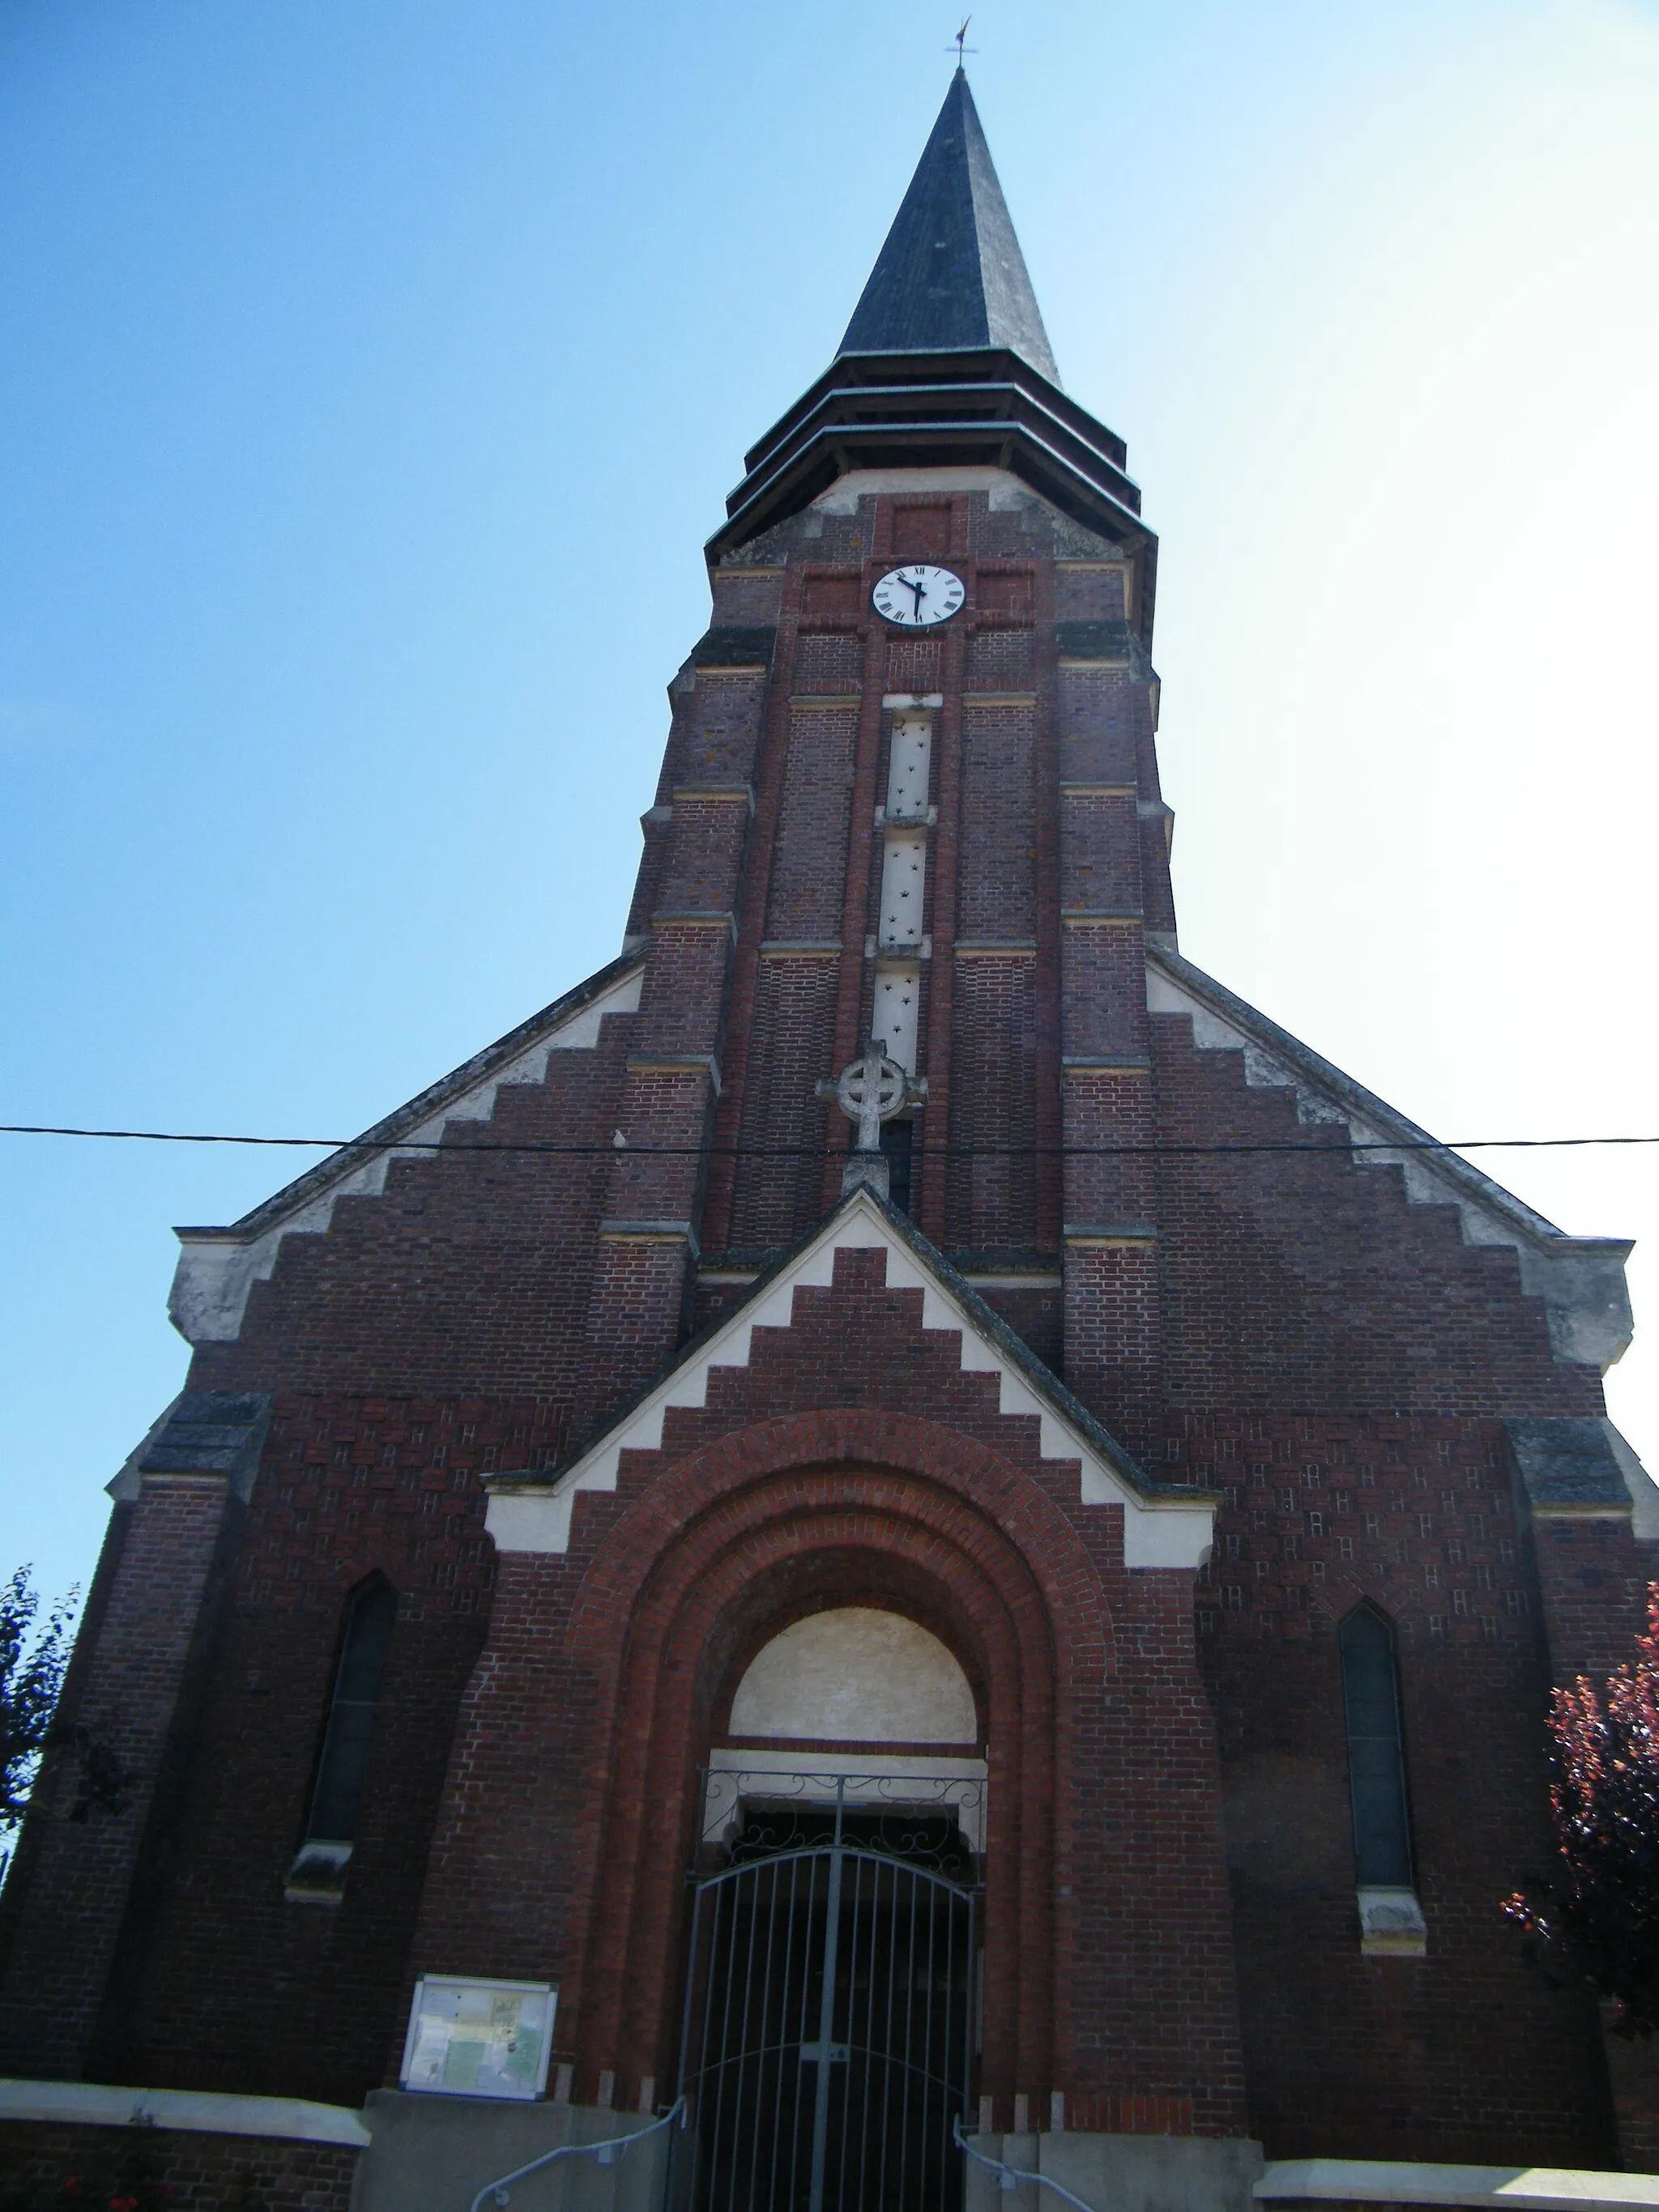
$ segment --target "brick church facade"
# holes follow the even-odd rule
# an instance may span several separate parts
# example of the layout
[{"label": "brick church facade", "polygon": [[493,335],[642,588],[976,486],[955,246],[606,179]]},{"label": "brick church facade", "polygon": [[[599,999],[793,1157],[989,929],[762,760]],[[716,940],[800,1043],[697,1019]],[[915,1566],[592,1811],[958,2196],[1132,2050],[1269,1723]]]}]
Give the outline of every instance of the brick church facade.
[{"label": "brick church facade", "polygon": [[[671,726],[623,949],[612,963],[230,1228],[185,1228],[172,1311],[194,1353],[185,1389],[125,1466],[66,1693],[67,1720],[0,1907],[0,2145],[48,2178],[98,2135],[97,2084],[147,2096],[191,2203],[236,2168],[270,2206],[343,2204],[354,2165],[418,2153],[400,2202],[447,2203],[556,2143],[624,2133],[685,2100],[665,2137],[704,2137],[679,2202],[839,2206],[962,2202],[957,2122],[990,2156],[1061,2177],[1089,2203],[1247,2202],[1256,2179],[1313,2160],[1604,2168],[1652,2166],[1649,2105],[1586,1996],[1529,1972],[1498,1899],[1550,1853],[1540,1719],[1549,1684],[1624,1657],[1655,1565],[1659,1496],[1604,1414],[1601,1376],[1629,1340],[1621,1243],[1565,1236],[1181,957],[1156,757],[1155,554],[1121,442],[1064,394],[964,78],[958,76],[835,362],[756,447],[708,550],[711,621],[669,686]],[[816,1951],[825,2026],[730,2077],[743,2114],[716,2142],[710,1988],[771,2014],[754,1930],[811,1947],[841,1911],[821,1873],[847,1842],[886,1941],[915,1948],[920,1897],[948,1913],[964,2024],[910,2183],[851,2178],[877,2067]],[[532,2096],[427,2095],[408,2085],[410,2012],[422,1977],[556,1991]],[[715,1892],[744,1872],[773,1883],[738,1960]],[[265,2125],[262,2099],[361,2113],[364,2136]],[[79,1803],[89,1742],[130,1777],[119,1811]],[[782,2167],[754,2167],[750,2130],[797,2130]],[[409,2184],[465,2143],[461,2195]],[[797,1922],[776,1901],[786,1861],[816,1900]]]}]

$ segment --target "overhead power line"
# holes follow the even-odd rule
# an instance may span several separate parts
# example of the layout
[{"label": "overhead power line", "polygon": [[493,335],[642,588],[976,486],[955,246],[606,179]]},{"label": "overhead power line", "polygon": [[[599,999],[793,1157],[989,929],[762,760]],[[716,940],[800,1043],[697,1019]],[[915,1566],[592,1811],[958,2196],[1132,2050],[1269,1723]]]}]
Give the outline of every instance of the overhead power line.
[{"label": "overhead power line", "polygon": [[[0,1125],[0,1134],[181,1144],[349,1151],[355,1149],[425,1153],[447,1158],[504,1154],[608,1157],[624,1152],[637,1158],[715,1157],[759,1158],[841,1158],[846,1148],[825,1145],[783,1146],[710,1144],[666,1146],[619,1142],[579,1144],[485,1140],[356,1137],[346,1139],[233,1133],[103,1128],[47,1125]],[[951,1145],[924,1146],[931,1157],[1114,1158],[1133,1157],[1223,1157],[1237,1155],[1417,1152],[1453,1153],[1486,1149],[1561,1149],[1659,1146],[1659,1135],[1600,1136],[1467,1139],[1312,1138],[1306,1141],[1204,1145],[1161,1142],[1110,1146]]]}]

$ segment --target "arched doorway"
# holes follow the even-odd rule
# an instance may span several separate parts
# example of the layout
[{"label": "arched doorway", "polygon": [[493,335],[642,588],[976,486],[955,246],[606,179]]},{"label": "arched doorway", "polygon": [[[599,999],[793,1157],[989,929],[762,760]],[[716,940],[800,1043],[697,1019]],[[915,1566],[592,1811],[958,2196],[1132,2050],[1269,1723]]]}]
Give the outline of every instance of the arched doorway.
[{"label": "arched doorway", "polygon": [[[730,1712],[747,1665],[775,1635],[810,1614],[855,1604],[914,1619],[946,1643],[970,1681],[980,1717],[980,1742],[958,1748],[981,1755],[983,1898],[977,2103],[1006,2125],[1022,2094],[1040,2110],[1050,2087],[1054,2018],[1056,1794],[1071,1754],[1060,1711],[1099,1697],[1112,1663],[1110,1628],[1091,1564],[1065,1516],[1038,1486],[972,1439],[909,1415],[850,1413],[786,1419],[715,1442],[678,1467],[624,1513],[586,1571],[569,1632],[569,1659],[598,1692],[591,1782],[594,1842],[583,1861],[563,2028],[576,2055],[573,2096],[647,2110],[678,2084],[703,1781],[713,1759],[769,1748],[732,1741]],[[786,1760],[775,1741],[773,1764],[880,1772],[890,1747],[865,1741],[804,1747]]]},{"label": "arched doorway", "polygon": [[768,1640],[743,1671],[702,1785],[680,2067],[690,2121],[682,2137],[678,2201],[690,2212],[853,2212],[887,2203],[931,2212],[960,2199],[951,2123],[969,2110],[977,2044],[977,1899],[984,1829],[984,1761],[976,1701],[960,1662],[937,1636],[902,1613],[842,1606],[805,1616]]}]

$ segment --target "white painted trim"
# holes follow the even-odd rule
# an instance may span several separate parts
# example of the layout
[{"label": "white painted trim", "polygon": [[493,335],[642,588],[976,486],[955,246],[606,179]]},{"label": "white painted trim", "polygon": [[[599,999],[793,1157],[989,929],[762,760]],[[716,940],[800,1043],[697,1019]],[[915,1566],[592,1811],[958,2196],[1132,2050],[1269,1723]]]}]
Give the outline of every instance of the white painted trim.
[{"label": "white painted trim", "polygon": [[1603,1416],[1602,1424],[1611,1449],[1630,1492],[1632,1508],[1632,1531],[1638,1542],[1659,1542],[1659,1487],[1626,1439],[1610,1419]]},{"label": "white painted trim", "polygon": [[1589,2212],[1595,2207],[1659,2206],[1659,2175],[1583,2169],[1445,2165],[1406,2161],[1314,2159],[1270,2163],[1252,2190],[1256,2200],[1343,2200],[1374,2203],[1479,2207],[1513,2206],[1531,2212]]},{"label": "white painted trim", "polygon": [[1123,1507],[1126,1566],[1195,1570],[1210,1554],[1214,1507],[1203,1498],[1150,1501],[1130,1486],[1088,1438],[1036,1390],[942,1283],[902,1241],[872,1200],[860,1195],[802,1249],[758,1301],[746,1304],[709,1338],[696,1358],[676,1369],[565,1472],[554,1486],[510,1488],[499,1478],[492,1486],[485,1524],[499,1551],[556,1554],[568,1551],[575,1495],[583,1491],[615,1492],[623,1449],[660,1449],[665,1412],[672,1407],[703,1407],[711,1369],[747,1367],[755,1329],[791,1328],[796,1287],[830,1287],[837,1249],[884,1250],[887,1288],[922,1291],[924,1328],[959,1333],[961,1370],[999,1377],[1000,1413],[1037,1416],[1042,1458],[1080,1464],[1082,1502]]},{"label": "white painted trim", "polygon": [[966,1271],[963,1277],[975,1290],[982,1293],[987,1289],[1018,1290],[1032,1289],[1051,1290],[1064,1288],[1063,1273],[1036,1274],[982,1273]]},{"label": "white painted trim", "polygon": [[711,1752],[701,1840],[726,1840],[732,1832],[744,1795],[764,1795],[764,1778],[775,1774],[796,1784],[789,1795],[813,1810],[834,1806],[839,1793],[845,1808],[860,1811],[895,1802],[882,1784],[915,1778],[934,1784],[961,1784],[963,1796],[939,1798],[957,1811],[960,1827],[969,1849],[981,1853],[985,1847],[985,1803],[989,1765],[983,1756],[940,1757],[871,1750],[816,1752],[717,1747]]},{"label": "white painted trim", "polygon": [[643,963],[588,1003],[551,1025],[510,1060],[436,1108],[428,1118],[372,1153],[342,1167],[338,1178],[297,1201],[293,1211],[251,1238],[234,1232],[185,1231],[167,1310],[175,1328],[191,1345],[236,1340],[252,1286],[271,1277],[283,1238],[292,1233],[323,1233],[329,1228],[335,1206],[342,1197],[382,1194],[389,1165],[411,1145],[435,1145],[451,1121],[486,1121],[493,1116],[498,1091],[503,1086],[544,1082],[551,1052],[597,1048],[605,1016],[638,1011],[644,974]]},{"label": "white painted trim", "polygon": [[0,2122],[40,2122],[106,2126],[145,2125],[184,2131],[337,2144],[355,2149],[368,2148],[372,2136],[360,2114],[349,2109],[302,2100],[231,2094],[126,2087],[82,2082],[0,2078]]},{"label": "white painted trim", "polygon": [[1364,1956],[1425,1956],[1427,1948],[1427,1924],[1414,1888],[1403,1886],[1362,1886],[1356,1891],[1361,1935],[1361,1952]]},{"label": "white painted trim", "polygon": [[823,514],[854,514],[860,498],[881,494],[960,490],[986,490],[992,512],[1048,505],[1012,473],[988,465],[970,464],[955,467],[873,468],[848,471],[812,502],[812,508]]}]

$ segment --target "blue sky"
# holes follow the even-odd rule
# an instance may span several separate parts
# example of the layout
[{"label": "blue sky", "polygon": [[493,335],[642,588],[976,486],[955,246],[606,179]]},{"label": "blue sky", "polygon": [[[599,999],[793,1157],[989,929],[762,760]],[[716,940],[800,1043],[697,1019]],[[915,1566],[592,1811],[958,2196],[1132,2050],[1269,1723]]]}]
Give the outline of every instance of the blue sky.
[{"label": "blue sky", "polygon": [[[665,723],[662,690],[707,614],[701,549],[750,443],[830,358],[945,92],[954,15],[913,4],[575,8],[558,0],[10,0],[0,15],[0,822],[4,943],[0,1120],[345,1135],[380,1115],[616,951]],[[988,5],[974,13],[975,89],[1069,390],[1125,436],[1163,547],[1158,653],[1183,950],[1362,1079],[1446,1136],[1659,1132],[1654,1023],[1654,513],[1659,506],[1659,7],[1615,0]],[[49,1594],[87,1576],[105,1517],[101,1486],[182,1379],[185,1351],[164,1318],[176,1223],[228,1220],[287,1177],[280,1154],[0,1139],[1,1569],[27,1557]],[[1659,1462],[1659,1158],[1617,1152],[1484,1156],[1483,1164],[1572,1231],[1637,1236],[1638,1344],[1609,1382],[1614,1417]]]}]

